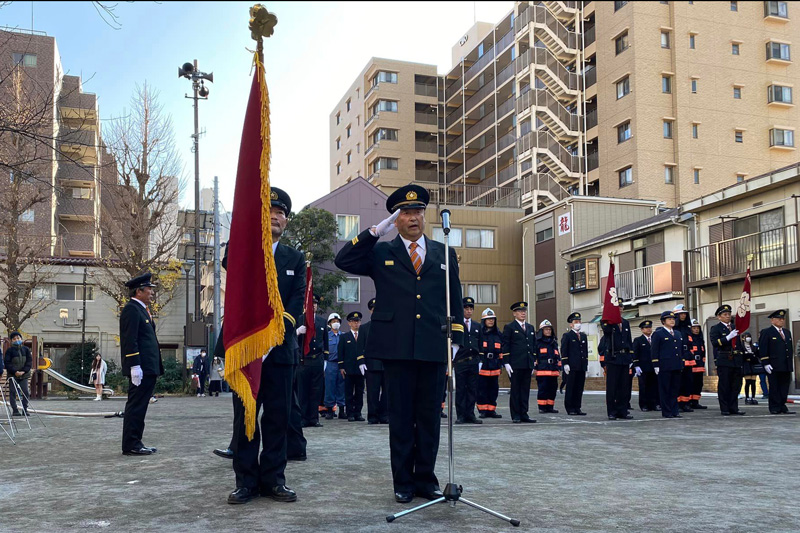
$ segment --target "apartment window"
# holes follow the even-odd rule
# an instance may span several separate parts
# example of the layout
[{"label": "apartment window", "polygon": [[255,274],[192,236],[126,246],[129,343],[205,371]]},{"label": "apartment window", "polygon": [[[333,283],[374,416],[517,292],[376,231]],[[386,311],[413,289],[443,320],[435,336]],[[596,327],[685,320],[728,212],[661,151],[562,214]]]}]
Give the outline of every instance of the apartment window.
[{"label": "apartment window", "polygon": [[340,175],[341,171],[341,165],[342,164],[338,163],[336,165],[336,174],[339,175]]},{"label": "apartment window", "polygon": [[351,127],[349,124],[346,129],[346,137],[349,138],[351,137]]},{"label": "apartment window", "polygon": [[478,46],[478,58],[482,57],[484,54],[484,44],[482,43],[481,42]]},{"label": "apartment window", "polygon": [[618,171],[619,183],[620,188],[627,186],[633,183],[632,172],[632,167],[627,167]]},{"label": "apartment window", "polygon": [[661,31],[661,47],[665,49],[669,49],[670,47],[670,32],[668,31]]},{"label": "apartment window", "polygon": [[346,155],[346,163],[349,164],[351,163],[351,153],[349,150]]},{"label": "apartment window", "polygon": [[360,297],[360,278],[354,277],[348,277],[340,283],[340,284],[337,288],[337,302],[342,303],[359,303]]},{"label": "apartment window", "polygon": [[379,83],[388,83],[397,84],[398,80],[398,76],[396,72],[380,71],[373,77],[372,82],[373,86],[377,86]]},{"label": "apartment window", "polygon": [[737,86],[733,87],[733,98],[736,99],[741,99],[742,93],[741,87],[735,87]]},{"label": "apartment window", "polygon": [[71,197],[75,199],[86,199],[90,200],[93,199],[93,188],[87,188],[73,187],[70,191]]},{"label": "apartment window", "polygon": [[690,34],[689,37],[689,48],[691,49],[695,49],[696,47],[696,37],[694,34]]},{"label": "apartment window", "polygon": [[764,4],[765,13],[765,17],[770,16],[784,18],[788,18],[788,2],[782,1],[765,1]]},{"label": "apartment window", "polygon": [[35,54],[19,53],[12,53],[12,60],[14,65],[21,65],[25,67],[37,67],[37,57]]},{"label": "apartment window", "polygon": [[356,148],[358,149],[356,150],[358,154],[359,152],[360,154],[360,143],[357,143]]},{"label": "apartment window", "polygon": [[672,139],[673,137],[673,122],[670,120],[664,120],[663,123],[663,138],[668,139]]},{"label": "apartment window", "polygon": [[479,248],[490,249],[494,248],[494,230],[490,229],[466,229],[466,248]]},{"label": "apartment window", "polygon": [[343,241],[350,241],[360,233],[360,215],[341,215],[337,214],[336,217],[337,224],[338,240]]},{"label": "apartment window", "polygon": [[735,130],[735,142],[738,143],[743,143],[743,131],[739,130]]},{"label": "apartment window", "polygon": [[473,298],[476,303],[483,304],[497,304],[497,284],[476,284],[466,283],[468,284],[463,284],[462,289],[463,296]]},{"label": "apartment window", "polygon": [[691,90],[692,94],[696,94],[698,90],[698,80],[696,79],[692,79],[691,82]]},{"label": "apartment window", "polygon": [[772,102],[792,104],[792,87],[775,85],[770,85],[768,88],[768,103],[774,103]]},{"label": "apartment window", "polygon": [[776,59],[786,61],[791,61],[790,54],[790,45],[785,43],[769,42],[766,44],[767,50],[767,60]]},{"label": "apartment window", "polygon": [[372,162],[372,168],[373,172],[383,169],[394,170],[398,170],[398,159],[396,158],[381,157]]},{"label": "apartment window", "polygon": [[339,150],[341,147],[341,139],[342,138],[338,137],[335,142],[336,144],[336,150]]},{"label": "apartment window", "polygon": [[348,113],[351,109],[351,101],[349,98],[346,102],[346,110]]},{"label": "apartment window", "polygon": [[674,167],[672,166],[665,166],[665,171],[664,175],[666,184],[674,184]]},{"label": "apartment window", "polygon": [[699,135],[699,124],[692,124],[692,138],[694,139],[698,139]]},{"label": "apartment window", "polygon": [[775,146],[794,147],[794,130],[774,128],[770,130],[770,146]]},{"label": "apartment window", "polygon": [[693,173],[694,184],[699,184],[700,182],[700,169],[695,169],[694,168]]},{"label": "apartment window", "polygon": [[626,122],[618,126],[617,127],[617,131],[618,143],[622,143],[631,138],[631,130],[630,121],[626,121]]},{"label": "apartment window", "polygon": [[339,125],[341,121],[340,113],[337,113],[336,116],[336,125]]},{"label": "apartment window", "polygon": [[382,111],[393,112],[398,112],[398,102],[389,100],[379,100],[373,107],[373,113]]},{"label": "apartment window", "polygon": [[380,128],[373,134],[373,142],[378,142],[382,140],[394,141],[398,140],[398,129]]},{"label": "apartment window", "polygon": [[662,93],[666,94],[670,94],[672,92],[671,89],[671,80],[672,80],[671,76],[666,75],[662,75]]},{"label": "apartment window", "polygon": [[553,238],[553,227],[549,227],[536,232],[535,237],[535,241],[537,244]]},{"label": "apartment window", "polygon": [[615,50],[617,55],[628,49],[629,45],[628,32],[626,31],[615,39]]},{"label": "apartment window", "polygon": [[554,274],[549,274],[535,280],[535,286],[536,302],[555,298]]},{"label": "apartment window", "polygon": [[626,1],[615,1],[614,4],[614,10],[615,12],[625,6],[628,2]]},{"label": "apartment window", "polygon": [[730,4],[730,10],[734,12],[738,12],[738,2],[736,1],[731,1]]},{"label": "apartment window", "polygon": [[[451,228],[449,236],[449,243],[451,247],[462,247],[462,228]],[[438,242],[444,243],[444,235],[443,231],[441,227],[434,227],[432,233],[432,239]]]},{"label": "apartment window", "polygon": [[732,43],[731,51],[732,55],[740,55],[740,45],[737,43]]},{"label": "apartment window", "polygon": [[[73,301],[83,301],[83,286],[75,284],[56,284],[56,300]],[[93,286],[86,286],[86,300],[89,301],[94,300],[94,293]]]},{"label": "apartment window", "polygon": [[35,219],[34,210],[32,209],[28,209],[19,215],[19,219],[18,217],[19,222],[29,223],[33,223]]},{"label": "apartment window", "polygon": [[621,80],[616,83],[616,94],[618,100],[630,93],[630,86],[629,77],[627,76]]},{"label": "apartment window", "polygon": [[47,300],[51,298],[51,286],[46,285],[44,286],[40,286],[34,287],[32,291],[31,298],[35,301]]},{"label": "apartment window", "polygon": [[737,173],[736,175],[736,179],[737,183],[743,182],[746,176],[746,174]]}]

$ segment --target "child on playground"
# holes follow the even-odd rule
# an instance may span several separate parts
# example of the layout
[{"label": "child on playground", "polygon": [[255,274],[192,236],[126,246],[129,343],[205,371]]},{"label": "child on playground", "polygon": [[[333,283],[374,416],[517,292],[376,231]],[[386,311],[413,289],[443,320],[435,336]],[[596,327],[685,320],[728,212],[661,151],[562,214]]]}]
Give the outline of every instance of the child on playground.
[{"label": "child on playground", "polygon": [[101,354],[98,351],[92,363],[92,367],[89,384],[94,384],[96,391],[96,397],[93,401],[98,401],[102,400],[103,386],[105,384],[105,380],[107,368],[107,364],[102,358]]}]

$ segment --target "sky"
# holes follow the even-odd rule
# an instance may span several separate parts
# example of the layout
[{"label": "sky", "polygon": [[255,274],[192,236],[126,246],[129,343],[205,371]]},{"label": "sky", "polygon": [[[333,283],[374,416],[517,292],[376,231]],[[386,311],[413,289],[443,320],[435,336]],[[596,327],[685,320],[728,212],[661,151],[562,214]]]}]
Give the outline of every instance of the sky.
[{"label": "sky", "polygon": [[[101,121],[125,114],[136,86],[146,82],[159,93],[159,101],[173,120],[176,143],[188,184],[181,201],[184,207],[194,207],[194,157],[191,150],[193,127],[192,101],[184,97],[191,92],[191,81],[177,76],[178,66],[198,59],[199,70],[215,74],[208,101],[200,101],[200,187],[212,187],[214,175],[219,177],[221,203],[226,210],[232,210],[236,168],[244,111],[251,81],[252,50],[256,47],[247,28],[251,2],[121,2],[117,4],[118,30],[105,23],[91,2],[13,2],[0,9],[0,25],[29,30],[33,14],[33,28],[56,38],[64,72],[84,77],[84,91],[97,93]],[[295,211],[329,192],[329,115],[372,56],[437,65],[440,75],[451,69],[451,49],[476,20],[495,23],[513,9],[513,1],[497,2],[270,2],[263,4],[279,18],[274,35],[265,41],[265,68],[271,103],[272,151],[271,183],[290,193]]]}]

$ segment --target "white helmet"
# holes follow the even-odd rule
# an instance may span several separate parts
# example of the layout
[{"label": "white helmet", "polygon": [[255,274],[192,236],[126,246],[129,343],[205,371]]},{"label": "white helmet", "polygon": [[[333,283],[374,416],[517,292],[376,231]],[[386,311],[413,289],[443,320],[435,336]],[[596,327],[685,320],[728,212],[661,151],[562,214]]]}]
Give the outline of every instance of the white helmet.
[{"label": "white helmet", "polygon": [[679,304],[674,307],[673,312],[674,313],[678,314],[679,313],[687,313],[684,304]]},{"label": "white helmet", "polygon": [[334,312],[335,313],[331,313],[328,318],[327,323],[329,323],[334,319],[338,319],[341,323],[341,319],[340,315]]},{"label": "white helmet", "polygon": [[496,316],[494,312],[491,308],[487,308],[482,312],[481,319],[484,320],[490,318],[495,318],[496,320]]},{"label": "white helmet", "polygon": [[552,329],[552,325],[550,321],[546,319],[542,321],[539,326],[539,329],[541,329],[545,327],[551,327]]}]

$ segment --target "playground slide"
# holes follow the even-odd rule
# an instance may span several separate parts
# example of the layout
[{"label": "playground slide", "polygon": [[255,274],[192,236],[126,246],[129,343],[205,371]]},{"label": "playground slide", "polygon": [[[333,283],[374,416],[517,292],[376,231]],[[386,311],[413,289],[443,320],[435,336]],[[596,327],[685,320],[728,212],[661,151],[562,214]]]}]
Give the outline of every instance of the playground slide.
[{"label": "playground slide", "polygon": [[[41,368],[47,375],[61,382],[70,387],[83,392],[96,394],[96,390],[93,386],[83,385],[77,383],[69,379],[51,368]],[[104,388],[102,393],[113,396],[114,392],[111,388]]]}]

